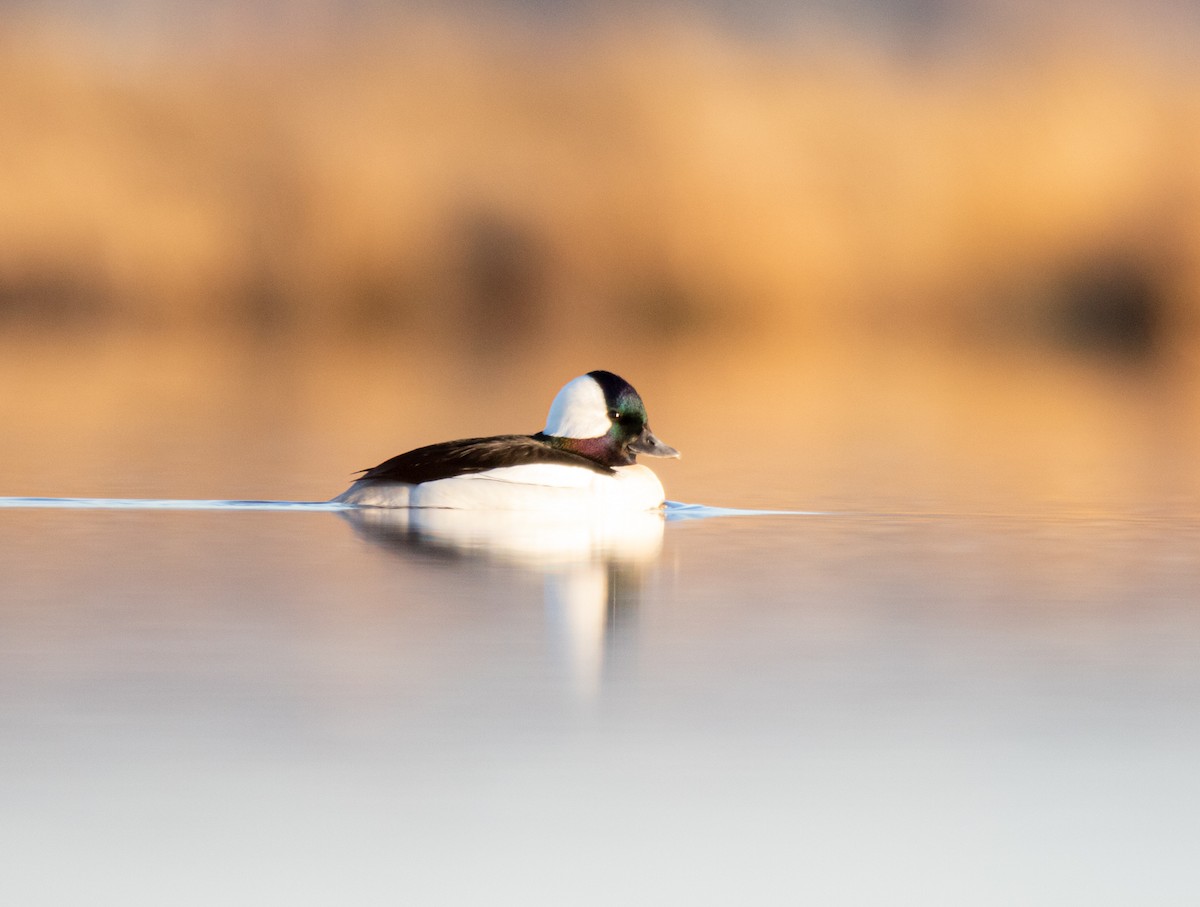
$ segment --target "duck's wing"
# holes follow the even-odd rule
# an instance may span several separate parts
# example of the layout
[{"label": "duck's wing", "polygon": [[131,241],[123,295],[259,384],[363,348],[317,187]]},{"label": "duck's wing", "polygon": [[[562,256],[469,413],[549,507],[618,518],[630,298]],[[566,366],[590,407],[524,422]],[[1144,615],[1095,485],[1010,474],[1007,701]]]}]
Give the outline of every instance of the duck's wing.
[{"label": "duck's wing", "polygon": [[534,464],[556,464],[583,467],[602,474],[613,473],[610,468],[573,452],[559,449],[528,435],[507,435],[445,442],[419,448],[399,455],[363,472],[358,481],[398,482],[416,484],[507,467]]}]

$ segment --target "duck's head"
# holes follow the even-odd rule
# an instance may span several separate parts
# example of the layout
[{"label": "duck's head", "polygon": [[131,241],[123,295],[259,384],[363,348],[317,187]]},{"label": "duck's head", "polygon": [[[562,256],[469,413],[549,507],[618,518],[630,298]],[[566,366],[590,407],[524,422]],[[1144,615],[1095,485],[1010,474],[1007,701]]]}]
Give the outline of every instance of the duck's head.
[{"label": "duck's head", "polygon": [[554,446],[573,451],[601,464],[612,467],[632,465],[638,453],[659,457],[679,457],[679,452],[659,441],[649,428],[645,407],[636,390],[625,380],[610,372],[598,370],[576,378],[562,388],[551,405],[542,437]]}]

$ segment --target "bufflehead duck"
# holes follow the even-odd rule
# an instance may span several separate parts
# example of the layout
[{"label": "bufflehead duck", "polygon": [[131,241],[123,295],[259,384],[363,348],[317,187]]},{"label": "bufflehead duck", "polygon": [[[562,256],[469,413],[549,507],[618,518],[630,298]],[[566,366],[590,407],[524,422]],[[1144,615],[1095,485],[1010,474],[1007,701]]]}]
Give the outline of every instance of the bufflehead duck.
[{"label": "bufflehead duck", "polygon": [[544,430],[534,435],[509,435],[444,442],[406,452],[369,469],[333,502],[370,507],[425,507],[509,510],[649,510],[663,506],[665,496],[661,483],[650,469],[635,462],[638,453],[659,457],[679,457],[679,452],[659,441],[648,427],[645,406],[634,388],[614,373],[597,370],[572,380],[560,390],[551,405]]}]

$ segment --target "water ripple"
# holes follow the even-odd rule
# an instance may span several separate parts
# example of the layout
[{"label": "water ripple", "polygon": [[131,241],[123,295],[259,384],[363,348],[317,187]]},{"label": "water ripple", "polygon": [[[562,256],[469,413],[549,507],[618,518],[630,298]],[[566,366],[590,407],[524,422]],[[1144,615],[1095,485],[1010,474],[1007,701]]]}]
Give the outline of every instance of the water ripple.
[{"label": "water ripple", "polygon": [[823,511],[767,510],[732,508],[668,501],[665,506],[666,517],[668,521],[676,521],[736,516],[774,516],[785,515],[816,516],[829,514]]},{"label": "water ripple", "polygon": [[[165,510],[312,511],[321,512],[354,510],[353,506],[331,502],[272,501],[254,500],[156,499],[88,498],[61,497],[0,497],[0,509],[42,508],[47,509]],[[765,510],[718,507],[669,501],[665,504],[665,516],[668,521],[696,520],[731,516],[822,515],[821,511]]]},{"label": "water ripple", "polygon": [[263,510],[341,511],[346,509],[345,505],[328,502],[302,502],[280,501],[177,499],[64,498],[44,497],[0,497],[0,508],[96,509],[150,510]]}]

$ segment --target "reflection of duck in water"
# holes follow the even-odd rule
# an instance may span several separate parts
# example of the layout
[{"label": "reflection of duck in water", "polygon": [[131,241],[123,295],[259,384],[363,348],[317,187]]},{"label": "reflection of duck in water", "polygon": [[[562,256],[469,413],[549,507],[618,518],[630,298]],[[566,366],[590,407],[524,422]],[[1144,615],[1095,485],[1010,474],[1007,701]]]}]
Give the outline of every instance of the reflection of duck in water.
[{"label": "reflection of duck in water", "polygon": [[663,487],[651,469],[636,463],[637,454],[678,458],[678,452],[659,441],[649,429],[645,407],[639,395],[626,381],[607,371],[594,371],[568,382],[553,400],[544,430],[534,435],[511,435],[446,442],[412,450],[365,471],[335,502],[370,507],[401,508],[447,508],[550,511],[646,511],[663,506]]},{"label": "reflection of duck in water", "polygon": [[664,516],[660,511],[575,514],[529,511],[476,511],[432,508],[395,508],[357,507],[339,512],[361,537],[401,555],[426,554],[514,565],[542,577],[547,621],[554,650],[568,666],[576,692],[588,697],[597,691],[612,632],[635,611],[640,595],[642,570],[657,561],[663,542]]},{"label": "reflection of duck in water", "polygon": [[358,507],[338,512],[362,536],[382,546],[407,552],[422,551],[432,553],[473,555],[485,560],[508,563],[541,570],[585,563],[649,564],[656,559],[662,545],[664,517],[660,511],[582,514],[511,510],[472,511],[443,508],[394,508]]}]

